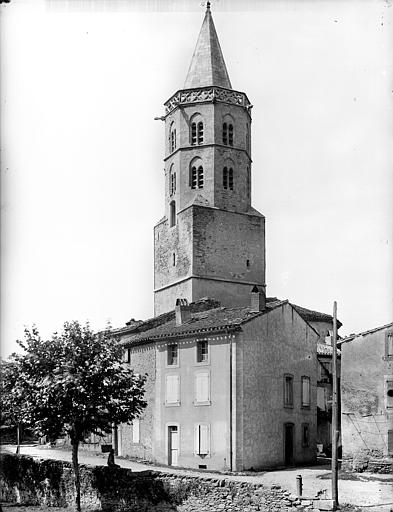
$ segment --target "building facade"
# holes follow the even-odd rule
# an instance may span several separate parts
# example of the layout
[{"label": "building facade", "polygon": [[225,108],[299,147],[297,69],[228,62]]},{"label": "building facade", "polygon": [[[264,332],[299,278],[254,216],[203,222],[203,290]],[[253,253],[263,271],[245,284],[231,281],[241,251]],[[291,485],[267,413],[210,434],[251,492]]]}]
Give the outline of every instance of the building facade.
[{"label": "building facade", "polygon": [[393,456],[393,323],[347,337],[340,341],[342,377],[341,396],[342,409],[341,418],[343,456],[353,458],[363,452],[373,455]]},{"label": "building facade", "polygon": [[165,104],[165,216],[154,228],[154,317],[146,321],[132,321],[114,332],[124,346],[125,360],[137,373],[147,374],[146,397],[148,405],[142,416],[129,425],[120,425],[113,440],[117,453],[170,465],[213,470],[232,470],[257,469],[314,462],[316,458],[317,430],[318,344],[332,328],[332,317],[265,295],[265,218],[251,206],[251,105],[245,93],[233,90],[224,61],[208,4],[206,12],[184,87],[173,95]]}]

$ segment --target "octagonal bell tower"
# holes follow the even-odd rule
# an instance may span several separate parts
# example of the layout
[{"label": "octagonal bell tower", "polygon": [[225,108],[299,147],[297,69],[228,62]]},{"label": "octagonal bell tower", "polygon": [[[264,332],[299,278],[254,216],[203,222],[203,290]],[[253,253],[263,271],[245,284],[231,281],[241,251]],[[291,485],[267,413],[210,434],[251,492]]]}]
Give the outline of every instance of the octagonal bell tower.
[{"label": "octagonal bell tower", "polygon": [[227,71],[208,2],[205,16],[183,89],[176,92],[165,104],[165,216],[154,228],[155,255],[154,282],[155,315],[172,310],[177,297],[187,298],[189,302],[205,297],[217,298],[225,306],[248,306],[252,285],[265,286],[265,236],[264,217],[251,206],[251,105],[245,93],[233,90]]}]

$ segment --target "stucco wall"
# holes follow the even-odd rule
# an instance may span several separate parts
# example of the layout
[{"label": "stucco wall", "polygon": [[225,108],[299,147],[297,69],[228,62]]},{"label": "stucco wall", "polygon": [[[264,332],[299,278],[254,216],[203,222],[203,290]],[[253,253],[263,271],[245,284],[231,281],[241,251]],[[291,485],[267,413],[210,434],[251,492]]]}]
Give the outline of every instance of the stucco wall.
[{"label": "stucco wall", "polygon": [[385,340],[388,329],[382,329],[372,333],[356,337],[352,340],[341,344],[341,378],[342,400],[342,413],[341,417],[343,452],[344,456],[354,456],[360,451],[366,451],[377,450],[384,454],[388,454],[388,431],[393,429],[393,408],[387,409],[386,380],[393,380],[393,361],[386,358],[385,353]]},{"label": "stucco wall", "polygon": [[124,424],[119,427],[118,436],[120,446],[119,455],[136,457],[149,460],[154,460],[153,447],[152,443],[153,435],[153,422],[155,406],[156,367],[156,353],[154,343],[131,348],[131,366],[135,372],[141,375],[147,374],[147,378],[145,386],[145,393],[144,397],[148,404],[140,417],[139,429],[140,435],[140,442],[135,444],[133,441],[133,433],[131,425]]},{"label": "stucco wall", "polygon": [[[255,468],[284,465],[284,424],[294,423],[294,463],[314,462],[316,455],[316,392],[317,382],[316,333],[301,318],[291,306],[287,304],[244,325],[237,351],[238,356],[237,375],[239,385],[237,411],[238,430],[237,449],[239,453],[236,460],[246,468]],[[294,378],[293,391],[294,399],[293,408],[284,408],[284,374],[292,374]],[[301,376],[308,376],[311,380],[310,408],[301,408]],[[309,423],[309,447],[302,447],[302,423]]]},{"label": "stucco wall", "polygon": [[[154,438],[156,460],[164,464],[168,464],[168,427],[172,425],[178,427],[180,444],[178,465],[195,468],[201,464],[206,465],[207,469],[228,469],[229,461],[229,345],[227,336],[219,335],[212,337],[208,337],[209,345],[209,358],[208,363],[196,363],[196,339],[186,339],[178,340],[178,366],[167,366],[167,343],[157,343],[157,363],[156,412]],[[194,454],[194,427],[199,424],[208,424],[210,428],[210,454],[204,458]],[[208,371],[210,376],[210,405],[195,405],[195,374],[200,371]],[[176,405],[165,405],[165,399],[166,375],[179,375],[180,381],[180,403]]]}]

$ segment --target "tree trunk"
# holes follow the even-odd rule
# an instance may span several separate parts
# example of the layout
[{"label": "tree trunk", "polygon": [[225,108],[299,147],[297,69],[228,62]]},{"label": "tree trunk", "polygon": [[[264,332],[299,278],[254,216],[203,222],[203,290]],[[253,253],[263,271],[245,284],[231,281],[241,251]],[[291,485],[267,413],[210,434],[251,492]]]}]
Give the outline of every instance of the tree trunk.
[{"label": "tree trunk", "polygon": [[18,423],[17,426],[17,443],[16,454],[20,455],[20,431],[21,433],[20,423]]},{"label": "tree trunk", "polygon": [[72,450],[72,462],[74,471],[75,479],[76,501],[76,508],[77,512],[81,512],[81,505],[80,480],[78,460],[78,453],[79,441],[76,436],[71,438]]}]

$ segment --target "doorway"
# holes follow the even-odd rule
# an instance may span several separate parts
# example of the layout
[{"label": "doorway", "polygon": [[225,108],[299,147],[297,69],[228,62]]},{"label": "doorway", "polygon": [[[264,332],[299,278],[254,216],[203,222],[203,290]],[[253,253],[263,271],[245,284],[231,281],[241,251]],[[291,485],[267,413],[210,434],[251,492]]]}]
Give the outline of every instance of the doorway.
[{"label": "doorway", "polygon": [[294,424],[290,423],[284,424],[284,451],[285,465],[288,466],[293,465],[294,461]]},{"label": "doorway", "polygon": [[178,464],[179,441],[179,436],[178,427],[173,425],[168,427],[168,466],[177,466]]}]

